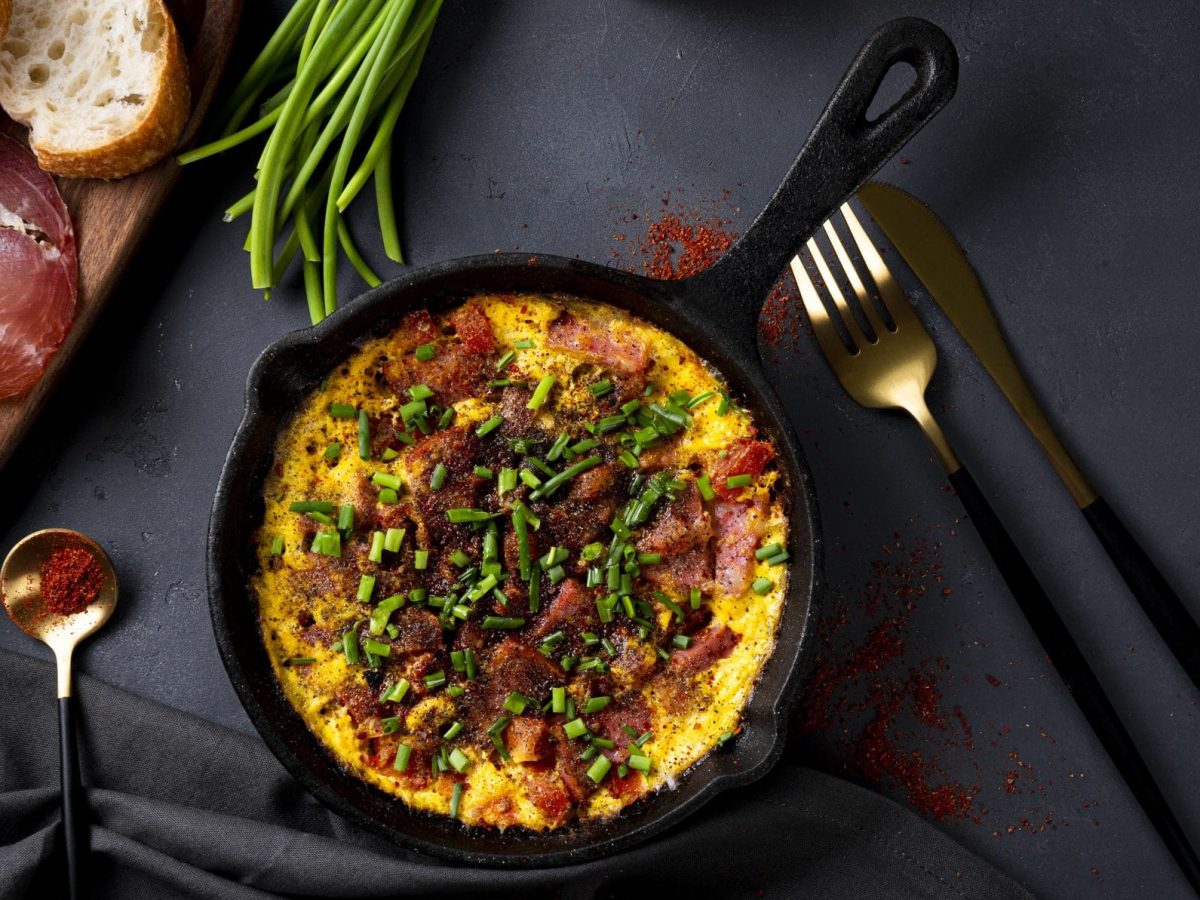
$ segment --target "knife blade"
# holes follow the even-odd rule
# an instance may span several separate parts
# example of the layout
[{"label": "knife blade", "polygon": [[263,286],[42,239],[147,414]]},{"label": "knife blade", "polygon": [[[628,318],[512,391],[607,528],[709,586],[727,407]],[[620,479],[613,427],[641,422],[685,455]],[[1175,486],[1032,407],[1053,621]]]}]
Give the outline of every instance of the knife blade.
[{"label": "knife blade", "polygon": [[960,245],[939,218],[922,201],[900,188],[882,182],[870,182],[859,189],[858,198],[983,364],[1043,450],[1080,509],[1095,501],[1097,494],[1061,442],[1029,388],[1007,346],[978,277]]}]

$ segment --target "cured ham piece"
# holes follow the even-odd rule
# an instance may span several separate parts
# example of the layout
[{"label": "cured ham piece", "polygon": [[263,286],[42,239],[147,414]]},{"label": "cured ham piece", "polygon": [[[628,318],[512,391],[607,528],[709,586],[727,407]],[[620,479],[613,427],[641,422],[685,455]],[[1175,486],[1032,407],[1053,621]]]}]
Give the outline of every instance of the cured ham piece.
[{"label": "cured ham piece", "polygon": [[717,581],[728,594],[737,595],[745,591],[753,574],[755,562],[754,553],[765,531],[767,506],[765,498],[759,497],[746,501],[727,501],[719,500],[713,505],[716,523],[715,564]]},{"label": "cured ham piece", "polygon": [[16,396],[32,388],[67,335],[74,317],[77,280],[77,259],[74,233],[67,209],[51,177],[38,168],[32,155],[13,139],[0,135],[0,398]]},{"label": "cured ham piece", "polygon": [[742,489],[732,489],[727,486],[727,479],[733,476],[747,474],[754,476],[760,475],[775,455],[774,447],[767,442],[750,438],[739,438],[730,444],[724,457],[718,457],[710,468],[712,485],[716,493],[723,498],[737,495]]},{"label": "cured ham piece", "polygon": [[688,648],[674,651],[669,666],[671,670],[688,674],[694,674],[710,667],[717,661],[730,655],[740,639],[740,635],[724,625],[709,628],[694,637]]},{"label": "cured ham piece", "polygon": [[575,317],[568,313],[564,313],[550,323],[547,342],[549,346],[572,350],[589,357],[598,364],[616,373],[631,376],[644,373],[649,363],[649,353],[644,343],[632,335],[615,333],[603,324]]}]

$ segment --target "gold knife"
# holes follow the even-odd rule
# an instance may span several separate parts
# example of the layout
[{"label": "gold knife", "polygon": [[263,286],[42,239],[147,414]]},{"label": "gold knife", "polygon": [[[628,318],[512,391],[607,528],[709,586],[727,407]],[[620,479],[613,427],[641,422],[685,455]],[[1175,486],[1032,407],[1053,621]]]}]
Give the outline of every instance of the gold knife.
[{"label": "gold knife", "polygon": [[941,220],[919,199],[895,186],[873,181],[860,188],[858,198],[980,360],[1041,447],[1147,615],[1196,686],[1200,689],[1200,627],[1148,555],[1089,481],[1064,447],[1028,386],[1006,344],[977,275],[960,246]]}]

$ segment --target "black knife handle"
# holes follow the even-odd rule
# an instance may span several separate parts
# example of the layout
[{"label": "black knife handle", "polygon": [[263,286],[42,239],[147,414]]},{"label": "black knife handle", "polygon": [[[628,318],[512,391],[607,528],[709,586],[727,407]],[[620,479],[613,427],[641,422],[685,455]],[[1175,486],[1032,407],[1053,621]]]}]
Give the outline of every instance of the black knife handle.
[{"label": "black knife handle", "polygon": [[949,475],[950,481],[1010,590],[1056,669],[1107,752],[1195,891],[1200,895],[1200,861],[1141,756],[1079,648],[1005,528],[966,468],[961,467]]},{"label": "black knife handle", "polygon": [[66,859],[66,869],[69,897],[73,900],[79,900],[82,896],[82,867],[87,852],[86,819],[83,803],[83,789],[80,776],[74,723],[73,706],[71,697],[59,697],[58,703],[60,742],[61,798],[62,825]]},{"label": "black knife handle", "polygon": [[1105,500],[1098,497],[1081,511],[1153,625],[1196,687],[1200,690],[1200,627],[1150,558]]}]

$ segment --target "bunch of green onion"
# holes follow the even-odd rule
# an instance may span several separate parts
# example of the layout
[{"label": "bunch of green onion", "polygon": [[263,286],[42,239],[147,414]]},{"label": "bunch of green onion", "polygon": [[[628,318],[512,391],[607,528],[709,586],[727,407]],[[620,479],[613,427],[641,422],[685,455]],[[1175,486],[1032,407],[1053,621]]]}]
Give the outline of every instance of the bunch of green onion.
[{"label": "bunch of green onion", "polygon": [[[381,283],[354,245],[342,214],[369,181],[373,181],[382,243],[389,259],[403,264],[392,189],[392,146],[395,127],[422,61],[443,0],[297,0],[232,93],[221,119],[225,122],[221,138],[178,157],[185,164],[217,154],[265,134],[267,139],[257,163],[255,188],[226,210],[227,222],[251,214],[247,242],[253,287],[267,292],[278,283],[296,255],[302,254],[304,283],[312,323],[318,322],[337,308],[336,283],[340,248],[369,286]],[[245,124],[255,111],[259,118]]]}]

